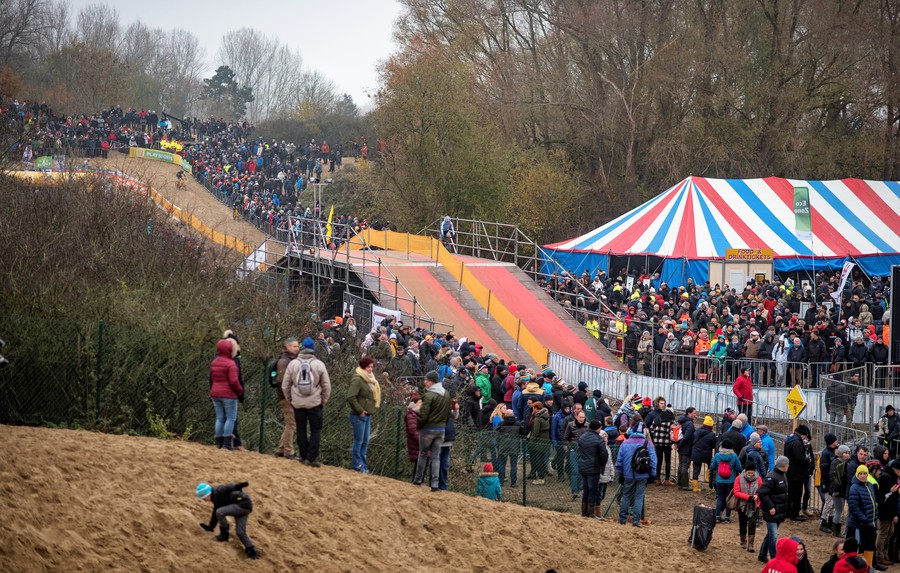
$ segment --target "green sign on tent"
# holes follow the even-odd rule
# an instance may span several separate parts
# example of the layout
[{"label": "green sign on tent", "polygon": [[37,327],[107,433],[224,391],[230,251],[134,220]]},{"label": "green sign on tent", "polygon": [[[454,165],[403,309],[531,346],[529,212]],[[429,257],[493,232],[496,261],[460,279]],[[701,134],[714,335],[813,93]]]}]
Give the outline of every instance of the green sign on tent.
[{"label": "green sign on tent", "polygon": [[796,234],[798,238],[809,240],[812,238],[811,227],[809,192],[808,187],[794,187],[794,206]]}]

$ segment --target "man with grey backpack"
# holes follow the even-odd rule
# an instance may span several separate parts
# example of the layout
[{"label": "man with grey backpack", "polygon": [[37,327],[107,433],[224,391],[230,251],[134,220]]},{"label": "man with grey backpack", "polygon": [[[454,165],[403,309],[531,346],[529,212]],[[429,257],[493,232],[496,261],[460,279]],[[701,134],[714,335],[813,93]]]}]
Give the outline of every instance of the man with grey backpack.
[{"label": "man with grey backpack", "polygon": [[323,421],[323,408],[330,396],[331,390],[330,380],[325,364],[315,356],[315,343],[312,338],[307,337],[302,342],[298,356],[290,362],[285,373],[282,385],[282,391],[294,410],[296,425],[299,460],[310,467],[320,467],[318,459]]}]

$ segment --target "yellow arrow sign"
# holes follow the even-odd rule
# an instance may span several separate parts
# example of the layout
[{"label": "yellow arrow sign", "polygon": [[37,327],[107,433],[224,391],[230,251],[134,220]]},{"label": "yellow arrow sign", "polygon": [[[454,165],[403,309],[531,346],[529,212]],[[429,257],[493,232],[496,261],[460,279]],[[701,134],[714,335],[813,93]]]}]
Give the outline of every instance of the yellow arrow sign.
[{"label": "yellow arrow sign", "polygon": [[807,402],[803,393],[801,390],[799,385],[795,385],[785,399],[785,401],[789,411],[794,419],[798,418],[799,416],[807,406]]}]

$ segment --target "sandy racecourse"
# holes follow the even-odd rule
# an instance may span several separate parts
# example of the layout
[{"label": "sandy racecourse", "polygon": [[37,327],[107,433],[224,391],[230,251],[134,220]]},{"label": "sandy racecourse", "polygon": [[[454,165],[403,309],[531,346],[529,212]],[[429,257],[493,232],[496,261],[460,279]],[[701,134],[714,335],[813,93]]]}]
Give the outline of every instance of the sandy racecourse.
[{"label": "sandy racecourse", "polygon": [[[717,527],[712,547],[704,554],[687,547],[690,509],[696,497],[666,488],[665,496],[651,487],[649,516],[654,524],[639,530],[610,523],[589,522],[575,516],[494,502],[452,493],[435,493],[400,482],[329,467],[315,468],[252,453],[229,453],[199,444],[63,430],[0,426],[0,512],[0,572],[128,571],[412,571],[541,571],[553,566],[562,572],[627,570],[610,566],[635,557],[655,571],[674,572],[731,570],[745,572],[760,570],[755,558],[737,547],[737,523]],[[255,504],[248,531],[261,552],[260,561],[248,561],[236,539],[222,545],[197,525],[209,518],[210,506],[192,498],[197,481],[218,482],[246,480]],[[785,525],[785,533],[801,533],[811,546],[816,571],[831,544],[830,539],[814,531],[813,523]]]},{"label": "sandy racecourse", "polygon": [[181,168],[168,163],[144,159],[134,159],[115,152],[107,159],[94,159],[90,161],[91,168],[117,170],[151,185],[156,191],[179,207],[193,214],[210,227],[257,246],[266,239],[264,234],[250,224],[240,219],[234,221],[231,209],[220,202],[190,176],[186,178],[187,184],[185,189],[176,189],[175,173]]}]

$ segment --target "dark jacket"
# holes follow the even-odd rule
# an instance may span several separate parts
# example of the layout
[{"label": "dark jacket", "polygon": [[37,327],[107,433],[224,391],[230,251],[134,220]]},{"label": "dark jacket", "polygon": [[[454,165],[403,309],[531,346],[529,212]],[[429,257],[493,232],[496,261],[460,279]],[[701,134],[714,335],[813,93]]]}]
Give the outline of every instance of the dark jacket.
[{"label": "dark jacket", "polygon": [[683,415],[678,418],[677,422],[681,427],[682,436],[680,441],[678,442],[677,449],[679,455],[687,456],[691,456],[696,430],[693,421],[689,419],[686,415]]},{"label": "dark jacket", "polygon": [[898,516],[898,502],[899,492],[890,492],[891,488],[897,484],[897,478],[892,475],[893,471],[889,469],[878,478],[878,486],[876,494],[876,498],[878,510],[878,519],[882,521],[889,521]]},{"label": "dark jacket", "polygon": [[804,481],[809,477],[810,471],[810,467],[806,452],[806,448],[802,438],[798,434],[793,434],[786,439],[784,449],[784,455],[789,459],[790,465],[788,471],[788,479],[792,481]]},{"label": "dark jacket", "polygon": [[496,429],[497,434],[497,447],[500,455],[507,455],[519,453],[520,448],[520,443],[522,428],[522,424],[516,420],[515,415],[507,415]]},{"label": "dark jacket", "polygon": [[249,482],[242,482],[240,483],[232,483],[220,485],[213,488],[211,495],[213,506],[211,518],[208,525],[208,529],[212,530],[218,522],[216,511],[221,508],[230,505],[235,504],[245,510],[252,511],[253,505],[249,495],[242,491],[244,487],[248,486]]},{"label": "dark jacket", "polygon": [[834,477],[837,473],[840,465],[843,461],[840,457],[835,456],[830,464],[828,474],[829,490],[832,495],[836,495],[840,497],[846,498],[848,484],[846,480],[846,465],[849,465],[849,460],[843,469],[844,480],[841,485],[836,484]]},{"label": "dark jacket", "polygon": [[710,428],[703,426],[694,433],[693,446],[691,452],[691,460],[695,463],[704,463],[709,464],[713,456],[713,451],[716,446],[716,436]]},{"label": "dark jacket", "polygon": [[827,446],[821,452],[819,461],[820,483],[828,491],[830,491],[831,479],[831,464],[836,458],[835,449]]},{"label": "dark jacket", "polygon": [[[763,480],[763,482],[758,491],[761,509],[763,517],[766,522],[779,523],[783,522],[786,516],[788,497],[788,484],[786,474],[776,467],[773,471],[769,472]],[[776,509],[774,515],[769,513],[772,508]]]},{"label": "dark jacket", "polygon": [[725,439],[731,440],[732,448],[735,452],[739,452],[747,445],[747,441],[741,432],[733,427],[732,426],[729,430],[719,435],[716,445],[720,448],[722,443]]},{"label": "dark jacket", "polygon": [[278,400],[280,401],[285,399],[285,398],[282,388],[282,384],[287,367],[291,361],[297,357],[297,354],[293,354],[283,351],[279,357],[276,364],[276,380],[277,384],[276,388]]},{"label": "dark jacket", "polygon": [[609,454],[603,439],[594,431],[589,430],[583,433],[578,439],[579,455],[578,462],[579,472],[582,474],[600,474],[607,465]]}]

